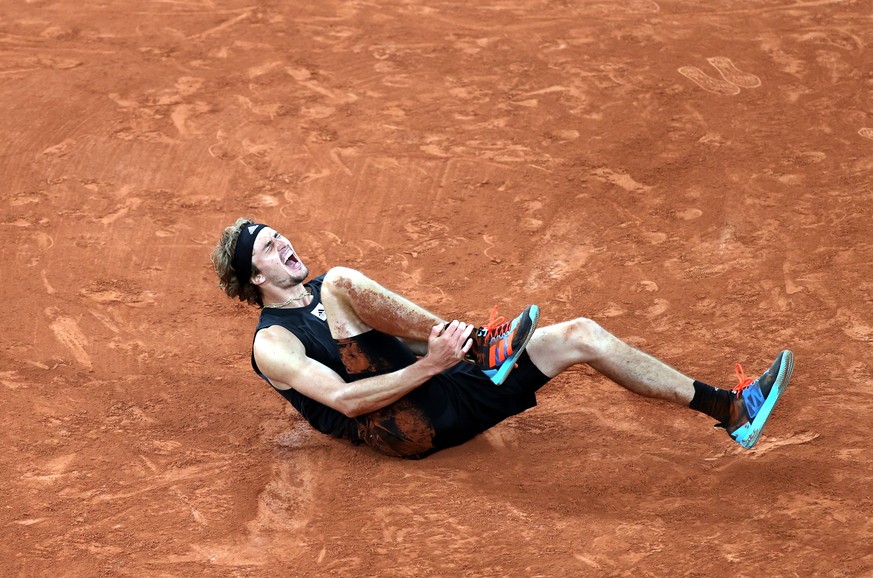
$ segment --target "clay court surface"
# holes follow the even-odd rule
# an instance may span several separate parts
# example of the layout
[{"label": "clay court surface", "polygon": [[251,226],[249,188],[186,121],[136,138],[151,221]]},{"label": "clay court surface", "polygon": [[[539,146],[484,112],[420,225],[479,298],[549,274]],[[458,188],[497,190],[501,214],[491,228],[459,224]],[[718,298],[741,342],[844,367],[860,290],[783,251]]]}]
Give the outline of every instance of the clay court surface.
[{"label": "clay court surface", "polygon": [[[873,9],[869,1],[521,1],[132,1],[97,3],[5,0],[0,11],[0,249],[5,309],[1,346],[0,576],[867,576],[873,574],[873,420],[873,224]],[[239,216],[252,216],[287,233],[315,275],[336,264],[355,267],[446,317],[484,322],[494,302],[509,316],[529,302],[541,305],[544,324],[584,315],[697,379],[731,388],[735,361],[756,377],[784,347],[798,356],[794,378],[757,447],[746,453],[698,413],[633,396],[585,367],[571,370],[546,386],[536,407],[466,444],[417,462],[395,460],[316,434],[249,369],[249,348],[258,310],[229,300],[217,289],[208,256],[221,231]]]}]

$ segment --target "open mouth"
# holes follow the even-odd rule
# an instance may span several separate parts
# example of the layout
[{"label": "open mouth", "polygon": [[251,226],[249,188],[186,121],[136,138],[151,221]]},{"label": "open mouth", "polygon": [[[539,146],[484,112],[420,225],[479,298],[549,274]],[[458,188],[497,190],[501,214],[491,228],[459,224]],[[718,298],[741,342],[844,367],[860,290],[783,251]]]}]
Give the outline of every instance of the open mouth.
[{"label": "open mouth", "polygon": [[284,248],[280,254],[283,264],[293,269],[298,269],[300,266],[300,262],[298,258],[293,250],[289,248]]}]

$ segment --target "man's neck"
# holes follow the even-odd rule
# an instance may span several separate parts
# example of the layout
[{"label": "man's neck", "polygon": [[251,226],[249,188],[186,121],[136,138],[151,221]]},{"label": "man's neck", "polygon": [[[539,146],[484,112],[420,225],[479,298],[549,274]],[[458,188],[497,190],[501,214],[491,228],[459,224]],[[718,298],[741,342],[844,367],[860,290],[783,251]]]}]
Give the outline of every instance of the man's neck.
[{"label": "man's neck", "polygon": [[264,308],[297,308],[304,307],[310,304],[312,299],[310,290],[302,284],[299,284],[280,291],[272,291],[266,292],[263,298]]}]

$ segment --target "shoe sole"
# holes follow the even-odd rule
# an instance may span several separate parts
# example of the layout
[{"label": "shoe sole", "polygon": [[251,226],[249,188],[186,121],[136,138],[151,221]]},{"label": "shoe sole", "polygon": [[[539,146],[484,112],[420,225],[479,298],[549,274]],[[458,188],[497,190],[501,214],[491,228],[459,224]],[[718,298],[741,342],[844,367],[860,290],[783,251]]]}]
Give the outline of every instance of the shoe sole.
[{"label": "shoe sole", "polygon": [[533,305],[530,310],[530,316],[532,324],[531,329],[526,338],[518,350],[514,351],[501,365],[492,375],[490,372],[485,372],[494,384],[498,386],[502,385],[514,367],[517,360],[525,349],[529,341],[536,330],[539,318],[539,306]]},{"label": "shoe sole", "polygon": [[769,417],[779,398],[787,387],[793,371],[794,363],[794,357],[791,351],[787,350],[783,352],[778,374],[773,386],[767,398],[753,421],[745,424],[732,433],[731,437],[744,448],[751,449],[757,442]]}]

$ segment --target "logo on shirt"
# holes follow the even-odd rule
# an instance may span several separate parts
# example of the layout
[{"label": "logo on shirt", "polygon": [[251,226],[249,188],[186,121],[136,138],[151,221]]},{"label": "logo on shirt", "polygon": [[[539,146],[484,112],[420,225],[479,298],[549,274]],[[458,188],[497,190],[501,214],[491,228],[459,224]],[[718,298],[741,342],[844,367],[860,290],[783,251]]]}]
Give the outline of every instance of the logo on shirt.
[{"label": "logo on shirt", "polygon": [[320,303],[310,312],[315,316],[323,321],[327,321],[327,316],[323,305],[324,304]]}]

